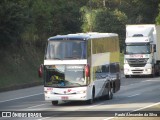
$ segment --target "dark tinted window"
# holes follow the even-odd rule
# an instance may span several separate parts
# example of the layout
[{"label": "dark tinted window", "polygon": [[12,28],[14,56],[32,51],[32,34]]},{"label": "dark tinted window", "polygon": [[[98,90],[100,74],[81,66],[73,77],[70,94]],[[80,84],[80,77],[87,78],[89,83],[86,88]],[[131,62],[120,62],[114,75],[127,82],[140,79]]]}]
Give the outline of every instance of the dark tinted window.
[{"label": "dark tinted window", "polygon": [[61,40],[59,41],[49,41],[48,44],[46,53],[45,58],[48,59],[62,59],[60,60],[65,59],[63,60],[68,59],[85,59],[86,57],[86,42],[84,41],[78,41],[74,40],[70,41],[66,40]]},{"label": "dark tinted window", "polygon": [[116,73],[117,71],[116,64],[111,64],[110,67],[110,73]]}]

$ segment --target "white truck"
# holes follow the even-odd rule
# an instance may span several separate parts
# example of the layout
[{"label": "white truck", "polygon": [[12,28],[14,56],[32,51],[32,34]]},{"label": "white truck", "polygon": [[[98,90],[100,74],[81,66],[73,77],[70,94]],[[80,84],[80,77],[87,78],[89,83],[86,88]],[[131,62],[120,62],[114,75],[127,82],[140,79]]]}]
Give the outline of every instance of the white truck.
[{"label": "white truck", "polygon": [[138,25],[126,25],[126,38],[125,42],[124,61],[124,74],[126,78],[131,77],[137,75],[147,75],[153,77],[156,75],[159,75],[160,71],[160,26],[157,26],[153,24],[140,24]]}]

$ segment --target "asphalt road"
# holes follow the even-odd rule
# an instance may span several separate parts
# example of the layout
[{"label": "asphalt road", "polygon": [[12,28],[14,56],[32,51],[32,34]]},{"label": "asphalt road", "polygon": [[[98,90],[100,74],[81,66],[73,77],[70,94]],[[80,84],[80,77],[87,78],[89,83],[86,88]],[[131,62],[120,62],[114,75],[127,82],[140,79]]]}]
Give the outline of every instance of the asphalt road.
[{"label": "asphalt road", "polygon": [[[43,88],[43,86],[39,86],[35,87],[12,91],[0,93],[0,111],[17,112],[22,114],[23,111],[31,111],[31,113],[41,111],[40,113],[43,112],[47,111],[47,117],[40,117],[41,114],[37,114],[39,118],[35,118],[34,119],[41,120],[53,120],[51,119],[58,120],[82,120],[80,119],[86,120],[90,119],[95,120],[124,119],[141,119],[139,120],[146,119],[160,119],[160,117],[155,117],[156,115],[157,114],[153,111],[160,111],[160,77],[152,78],[127,78],[122,77],[121,84],[121,90],[114,94],[114,96],[112,100],[103,100],[97,99],[92,105],[88,105],[82,102],[68,102],[64,103],[64,102],[60,103],[58,106],[54,106],[49,102],[44,101]],[[126,115],[126,112],[131,112],[130,116],[131,115],[138,115],[142,114],[143,116],[145,114],[144,113],[140,111],[149,111],[148,116],[154,116],[152,117],[123,117],[123,115]],[[17,119],[32,119],[34,118],[21,118],[0,117],[0,120]],[[48,116],[53,113],[54,111],[53,117]],[[138,111],[138,113],[134,114],[133,111]],[[80,117],[84,115],[88,116],[86,117]],[[77,115],[78,113],[78,117],[74,117]],[[104,115],[105,113],[106,111],[106,115]],[[5,115],[3,112],[3,116]],[[118,116],[120,117],[116,117],[116,115]]]}]

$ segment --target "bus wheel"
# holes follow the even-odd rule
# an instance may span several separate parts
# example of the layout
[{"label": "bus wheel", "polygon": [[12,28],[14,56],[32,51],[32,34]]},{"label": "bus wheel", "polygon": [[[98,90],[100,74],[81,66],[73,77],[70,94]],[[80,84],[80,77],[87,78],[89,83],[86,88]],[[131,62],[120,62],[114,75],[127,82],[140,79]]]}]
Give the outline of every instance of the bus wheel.
[{"label": "bus wheel", "polygon": [[52,105],[58,105],[58,101],[52,101]]},{"label": "bus wheel", "polygon": [[106,99],[109,100],[113,98],[113,87],[111,87],[110,83],[108,86],[108,94],[106,95]]}]

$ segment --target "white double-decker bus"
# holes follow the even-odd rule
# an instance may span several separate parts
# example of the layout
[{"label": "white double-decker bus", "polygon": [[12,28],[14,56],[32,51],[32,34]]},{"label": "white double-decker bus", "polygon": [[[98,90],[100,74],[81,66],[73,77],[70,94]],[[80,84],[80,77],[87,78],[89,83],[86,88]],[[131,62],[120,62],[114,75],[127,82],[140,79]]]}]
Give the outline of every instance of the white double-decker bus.
[{"label": "white double-decker bus", "polygon": [[114,33],[80,33],[78,34],[59,35],[49,38],[45,53],[44,64],[40,67],[39,71],[39,75],[42,76],[42,70],[43,72],[44,84],[44,88],[45,100],[51,101],[54,106],[60,101],[85,101],[91,105],[96,97],[101,97],[107,100],[113,98],[113,93],[117,92],[120,88],[120,76],[119,55],[120,51],[119,50],[119,42],[118,35]]}]

